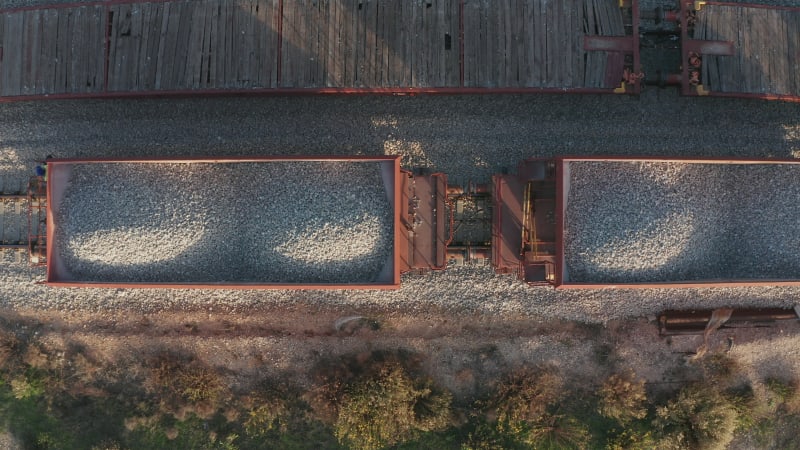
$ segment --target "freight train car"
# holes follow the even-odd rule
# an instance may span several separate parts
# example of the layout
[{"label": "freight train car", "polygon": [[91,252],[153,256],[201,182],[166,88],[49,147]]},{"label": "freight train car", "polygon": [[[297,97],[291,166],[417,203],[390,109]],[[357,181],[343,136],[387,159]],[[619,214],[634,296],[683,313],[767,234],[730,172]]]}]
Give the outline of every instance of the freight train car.
[{"label": "freight train car", "polygon": [[[641,11],[637,0],[211,0],[105,0],[0,10],[0,101],[52,98],[153,96],[158,95],[376,93],[520,93],[533,92],[616,93],[639,94],[643,83],[680,85],[683,95],[718,95],[799,101],[800,8],[740,3],[682,0],[664,9]],[[659,49],[663,55],[642,66],[641,48],[653,49],[639,40],[666,33],[680,45],[680,60],[672,58],[671,46]],[[674,30],[652,25],[653,20],[676,23]],[[665,67],[654,60],[669,60]]]},{"label": "freight train car", "polygon": [[[800,162],[793,160],[751,160],[631,158],[561,158],[524,160],[514,173],[494,175],[492,183],[452,186],[443,173],[417,174],[401,169],[398,156],[368,157],[264,157],[258,158],[111,160],[52,159],[47,162],[46,201],[31,201],[32,217],[46,210],[46,219],[32,222],[32,259],[47,266],[46,283],[53,286],[335,289],[373,289],[398,288],[402,273],[439,270],[464,264],[491,264],[498,273],[506,273],[532,284],[568,288],[745,286],[750,285],[799,285],[800,206],[794,201],[800,193]],[[34,177],[34,185],[40,192],[45,181]]]},{"label": "freight train car", "polygon": [[112,97],[154,95],[288,93],[469,93],[532,92],[639,93],[638,3],[613,0],[207,0],[106,0],[0,10],[0,101],[43,98]]},{"label": "freight train car", "polygon": [[[604,158],[591,157],[524,161],[515,173],[494,176],[494,206],[493,265],[501,272],[515,273],[530,284],[551,284],[560,288],[600,288],[617,287],[638,288],[764,285],[800,285],[800,259],[795,251],[800,240],[800,229],[796,222],[800,210],[791,200],[798,187],[794,180],[800,173],[796,160],[693,160],[646,158]],[[749,181],[756,178],[772,180],[767,190],[755,190]]]},{"label": "freight train car", "polygon": [[258,288],[397,288],[401,273],[414,269],[432,269],[445,267],[444,206],[447,183],[444,175],[414,176],[400,169],[399,157],[336,157],[119,160],[51,160],[47,162],[47,284],[58,286]]}]

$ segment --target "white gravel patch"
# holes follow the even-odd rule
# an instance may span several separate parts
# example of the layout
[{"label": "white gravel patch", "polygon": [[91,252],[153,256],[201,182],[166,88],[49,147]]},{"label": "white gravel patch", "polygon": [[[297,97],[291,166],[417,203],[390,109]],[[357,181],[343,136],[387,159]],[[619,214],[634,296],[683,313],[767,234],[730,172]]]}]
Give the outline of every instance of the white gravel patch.
[{"label": "white gravel patch", "polygon": [[67,191],[56,217],[56,240],[66,265],[77,280],[111,282],[182,282],[349,283],[374,281],[391,255],[393,244],[393,212],[384,189],[379,164],[366,162],[271,162],[267,163],[184,164],[170,163],[148,164],[135,163],[79,164],[74,166]]},{"label": "white gravel patch", "polygon": [[663,162],[652,163],[632,162],[577,162],[571,164],[571,185],[568,198],[565,232],[565,258],[571,281],[616,283],[635,282],[660,282],[729,279],[800,279],[800,211],[800,167],[792,165],[695,164]]}]

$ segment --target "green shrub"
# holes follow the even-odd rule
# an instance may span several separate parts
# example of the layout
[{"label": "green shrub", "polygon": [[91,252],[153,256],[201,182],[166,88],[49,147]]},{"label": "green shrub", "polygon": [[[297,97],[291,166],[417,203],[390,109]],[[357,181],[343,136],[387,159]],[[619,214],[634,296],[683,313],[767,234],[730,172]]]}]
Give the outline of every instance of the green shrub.
[{"label": "green shrub", "polygon": [[643,419],[647,414],[647,398],[643,379],[638,381],[632,373],[611,375],[598,390],[598,412],[605,417],[615,419],[624,425],[635,419]]},{"label": "green shrub", "polygon": [[248,436],[263,436],[273,431],[282,432],[286,432],[289,411],[285,401],[279,399],[275,399],[262,403],[249,411],[247,418],[244,422],[244,429]]},{"label": "green shrub", "polygon": [[10,385],[13,394],[16,399],[21,400],[30,398],[33,399],[41,397],[45,392],[45,375],[38,370],[34,369],[27,369],[24,374],[18,376],[11,380]]},{"label": "green shrub", "polygon": [[610,439],[605,450],[658,450],[657,441],[652,431],[632,427],[625,430]]},{"label": "green shrub", "polygon": [[500,433],[494,425],[484,421],[482,421],[475,426],[473,431],[468,434],[464,442],[462,443],[461,450],[505,450],[508,448],[506,444],[507,439]]},{"label": "green shrub", "polygon": [[434,431],[446,428],[450,420],[450,411],[451,397],[449,393],[442,393],[434,391],[429,384],[416,384],[399,365],[389,364],[376,375],[357,382],[348,388],[339,406],[338,416],[334,424],[334,434],[341,443],[352,448],[369,450],[378,449],[408,441],[423,431]]},{"label": "green shrub", "polygon": [[535,449],[544,450],[579,450],[586,449],[591,439],[591,435],[588,426],[577,418],[570,415],[562,414],[546,414],[531,424],[530,431],[520,440]]},{"label": "green shrub", "polygon": [[732,441],[734,432],[737,426],[738,415],[733,403],[712,386],[696,384],[682,389],[675,398],[670,401],[665,406],[657,407],[655,424],[660,432],[659,448],[669,449],[676,448],[723,449]]},{"label": "green shrub", "polygon": [[562,381],[552,370],[537,370],[525,368],[512,374],[504,381],[500,383],[495,394],[490,402],[490,411],[496,416],[498,428],[502,433],[508,433],[514,435],[527,432],[531,423],[535,423],[543,417],[549,406],[556,402],[561,395]]},{"label": "green shrub", "polygon": [[777,379],[771,378],[764,381],[768,391],[773,397],[768,400],[773,404],[769,405],[781,407],[783,411],[792,414],[800,413],[800,389],[798,389],[798,382],[794,380],[787,382]]}]

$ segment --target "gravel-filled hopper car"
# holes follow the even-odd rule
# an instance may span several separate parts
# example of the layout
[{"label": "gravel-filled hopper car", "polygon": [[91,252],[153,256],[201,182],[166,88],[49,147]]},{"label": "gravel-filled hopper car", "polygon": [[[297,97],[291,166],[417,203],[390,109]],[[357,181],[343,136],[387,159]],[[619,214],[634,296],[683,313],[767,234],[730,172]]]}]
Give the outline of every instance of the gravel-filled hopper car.
[{"label": "gravel-filled hopper car", "polygon": [[[431,176],[416,181],[400,168],[399,157],[277,157],[209,159],[102,160],[51,160],[47,162],[47,284],[58,286],[259,288],[390,288],[399,286],[400,274],[413,266],[445,264],[433,240],[436,230],[427,229],[436,218],[420,214],[415,218],[417,235],[410,239],[405,222],[412,215],[408,210],[412,198],[428,198],[447,182]],[[426,211],[436,211],[425,203]]]},{"label": "gravel-filled hopper car", "polygon": [[[322,157],[313,156],[204,159],[48,159],[47,181],[35,176],[32,186],[47,196],[31,203],[31,261],[47,266],[46,283],[53,286],[330,289],[389,289],[399,287],[402,273],[440,270],[465,264],[490,264],[496,272],[510,274],[533,285],[550,285],[560,288],[649,288],[772,285],[800,285],[800,263],[796,251],[800,238],[800,208],[789,193],[800,192],[800,162],[793,160],[745,160],[582,157],[526,160],[512,173],[496,174],[491,183],[454,186],[443,173],[414,173],[401,168],[398,156]],[[769,179],[771,183],[749,183],[755,179]]]}]

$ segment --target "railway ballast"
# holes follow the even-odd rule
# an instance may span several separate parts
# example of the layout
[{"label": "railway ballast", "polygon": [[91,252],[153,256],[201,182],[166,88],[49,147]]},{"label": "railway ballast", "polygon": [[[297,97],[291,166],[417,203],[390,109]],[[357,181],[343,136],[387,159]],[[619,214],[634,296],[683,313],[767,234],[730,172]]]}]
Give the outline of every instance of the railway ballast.
[{"label": "railway ballast", "polygon": [[[753,160],[584,157],[524,160],[513,173],[498,174],[487,184],[450,185],[444,173],[415,173],[401,168],[398,156],[322,157],[312,156],[205,159],[170,158],[148,159],[51,159],[47,161],[47,201],[31,202],[32,218],[36,209],[46,208],[46,221],[31,222],[40,229],[46,223],[46,259],[43,231],[31,250],[42,254],[34,259],[47,265],[46,283],[51,286],[328,289],[398,289],[402,273],[440,270],[463,264],[486,264],[531,284],[565,288],[742,286],[747,285],[800,285],[800,263],[794,250],[800,241],[799,209],[786,192],[800,192],[800,163],[795,160]],[[44,186],[43,178],[34,178],[35,186]],[[757,178],[771,183],[749,183]]]}]

